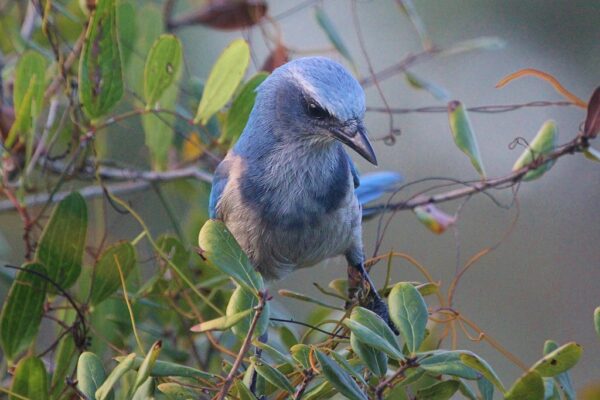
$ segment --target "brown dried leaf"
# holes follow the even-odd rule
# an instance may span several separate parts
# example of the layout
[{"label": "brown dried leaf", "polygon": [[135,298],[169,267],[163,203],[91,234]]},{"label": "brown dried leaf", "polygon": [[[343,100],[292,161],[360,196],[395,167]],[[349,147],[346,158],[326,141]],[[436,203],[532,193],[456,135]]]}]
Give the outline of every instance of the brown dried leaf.
[{"label": "brown dried leaf", "polygon": [[287,49],[282,43],[278,43],[277,45],[271,52],[263,64],[261,68],[262,71],[271,72],[280,66],[284,64],[289,61],[289,54]]},{"label": "brown dried leaf", "polygon": [[201,24],[215,29],[228,30],[235,30],[250,27],[256,24],[266,15],[268,7],[265,1],[255,0],[247,0],[241,1],[227,0],[214,1],[199,9],[183,15],[170,21],[168,25],[170,29],[190,25]]},{"label": "brown dried leaf", "polygon": [[591,97],[588,104],[587,113],[583,132],[585,137],[590,138],[595,138],[600,132],[600,87],[597,87]]}]

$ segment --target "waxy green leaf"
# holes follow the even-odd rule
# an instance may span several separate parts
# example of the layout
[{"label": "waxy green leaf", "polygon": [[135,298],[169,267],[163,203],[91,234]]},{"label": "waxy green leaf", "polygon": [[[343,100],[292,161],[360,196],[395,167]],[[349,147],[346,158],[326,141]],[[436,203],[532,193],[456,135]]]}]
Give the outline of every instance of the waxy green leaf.
[{"label": "waxy green leaf", "polygon": [[304,344],[296,344],[290,348],[290,352],[295,361],[302,365],[303,369],[308,369],[311,367],[309,359],[309,355],[311,350],[309,346]]},{"label": "waxy green leaf", "polygon": [[[106,373],[100,359],[96,354],[89,352],[84,352],[79,357],[77,365],[77,388],[89,399],[96,399],[96,392],[106,379]],[[112,390],[107,398],[112,398]]]},{"label": "waxy green leaf", "polygon": [[505,400],[544,400],[544,393],[545,395],[544,384],[542,378],[538,372],[531,370],[521,376],[515,383],[508,392],[505,393]]},{"label": "waxy green leaf", "polygon": [[237,380],[234,382],[234,386],[237,392],[238,397],[242,400],[256,400],[256,398],[254,395],[246,385],[241,380]]},{"label": "waxy green leaf", "polygon": [[[226,318],[233,318],[234,315],[250,310],[251,312],[246,315],[234,317],[241,319],[235,322],[231,327],[233,333],[240,337],[245,337],[251,324],[254,314],[253,310],[259,303],[259,299],[254,295],[252,291],[247,289],[242,286],[238,286],[234,291],[229,301],[226,311]],[[269,302],[266,302],[257,324],[255,331],[254,336],[258,337],[265,333],[268,328],[269,324],[270,307]]]},{"label": "waxy green leaf", "polygon": [[230,43],[228,47],[224,50],[217,60],[212,68],[207,80],[206,85],[193,123],[199,123],[206,125],[209,119],[229,101],[235,92],[241,81],[247,69],[250,59],[250,52],[248,44],[241,38]]},{"label": "waxy green leaf", "polygon": [[[348,360],[333,350],[330,355],[340,366],[356,380],[363,385],[368,386],[368,384],[360,373],[352,366]],[[362,371],[362,365],[359,365],[359,366]]]},{"label": "waxy green leaf", "polygon": [[[553,377],[555,381],[558,384],[567,400],[575,400],[576,394],[569,372],[566,371]],[[543,354],[546,356],[555,351],[559,348],[558,344],[552,340],[546,340],[544,344]]]},{"label": "waxy green leaf", "polygon": [[362,307],[355,307],[351,314],[351,318],[343,321],[344,325],[349,328],[359,341],[384,352],[391,357],[398,360],[403,360],[404,357],[393,333],[386,323],[376,314]]},{"label": "waxy green leaf", "polygon": [[428,92],[435,98],[438,100],[447,101],[449,100],[449,93],[443,88],[412,73],[407,71],[405,75],[407,81],[413,88],[420,89],[424,90]]},{"label": "waxy green leaf", "polygon": [[257,373],[270,383],[277,387],[290,393],[294,393],[294,388],[284,374],[278,370],[263,362],[258,358],[253,356],[250,359],[254,366]]},{"label": "waxy green leaf", "polygon": [[144,72],[144,94],[148,108],[154,108],[157,102],[159,103],[163,94],[168,87],[178,80],[181,68],[183,51],[181,43],[177,37],[171,34],[163,34],[156,40],[151,48],[147,57]]},{"label": "waxy green leaf", "polygon": [[199,246],[204,257],[213,265],[224,273],[230,276],[240,285],[250,289],[252,293],[257,293],[263,289],[264,285],[262,277],[256,272],[246,256],[233,236],[226,227],[223,222],[216,220],[209,220],[203,226],[199,234]]},{"label": "waxy green leaf", "polygon": [[134,268],[136,264],[136,255],[134,247],[128,242],[120,242],[107,248],[102,254],[96,264],[94,272],[94,277],[90,302],[93,305],[97,305],[111,295],[121,287],[121,283],[119,271],[119,266],[125,279]]},{"label": "waxy green leaf", "polygon": [[[558,131],[555,122],[550,120],[544,123],[527,149],[522,153],[513,166],[512,170],[516,171],[530,164],[541,157],[546,156],[554,150],[556,146],[558,137]],[[547,161],[538,167],[526,173],[522,178],[526,181],[536,179],[540,177],[554,165],[554,160],[550,161]]]},{"label": "waxy green leaf", "polygon": [[398,328],[404,340],[409,352],[413,354],[418,350],[425,336],[425,330],[428,319],[428,313],[427,306],[423,298],[419,292],[412,284],[405,282],[400,282],[394,286],[388,298],[390,315],[391,319]]},{"label": "waxy green leaf", "polygon": [[191,331],[199,333],[216,330],[220,331],[228,329],[235,325],[248,316],[252,314],[253,309],[248,309],[243,311],[224,316],[211,320],[203,322],[194,326],[190,328]]},{"label": "waxy green leaf", "polygon": [[157,386],[158,390],[166,395],[168,399],[177,400],[184,400],[195,399],[199,397],[199,394],[193,391],[189,388],[180,384],[172,382],[167,382],[165,383],[161,383]]},{"label": "waxy green leaf", "polygon": [[484,360],[475,354],[470,352],[463,352],[459,357],[462,362],[469,367],[473,368],[479,372],[503,393],[505,392],[505,388],[497,375],[490,365]]},{"label": "waxy green leaf", "polygon": [[350,334],[350,342],[352,349],[356,354],[367,366],[374,374],[381,377],[384,376],[387,371],[388,358],[385,353],[358,340],[357,336],[353,333]]},{"label": "waxy green leaf", "polygon": [[362,392],[360,388],[348,373],[343,368],[321,352],[317,350],[315,350],[316,357],[321,366],[321,371],[326,378],[337,391],[347,398],[353,400],[365,400],[369,398]]},{"label": "waxy green leaf", "polygon": [[482,178],[485,179],[486,175],[480,153],[476,137],[466,110],[462,103],[458,101],[452,101],[448,103],[448,113],[451,130],[457,147],[468,156],[473,166]]},{"label": "waxy green leaf", "polygon": [[47,274],[46,269],[39,263],[23,264],[24,269],[18,272],[6,298],[0,316],[0,340],[4,354],[10,360],[14,360],[16,356],[33,342],[37,335],[41,321],[46,293],[47,283],[44,278]]},{"label": "waxy green leaf", "polygon": [[458,390],[460,386],[460,382],[453,380],[446,381],[440,382],[422,389],[418,390],[416,396],[415,400],[447,400],[451,398]]},{"label": "waxy green leaf", "polygon": [[482,400],[493,400],[494,389],[494,385],[487,379],[484,377],[480,377],[477,381],[477,383],[478,389],[481,395]]},{"label": "waxy green leaf", "polygon": [[476,371],[462,362],[460,356],[466,353],[465,351],[458,351],[434,350],[434,351],[420,355],[419,362],[419,367],[430,373],[436,375],[449,375],[474,380],[479,378],[480,374]]},{"label": "waxy green leaf", "polygon": [[[62,392],[66,383],[65,378],[71,374],[75,368],[77,357],[79,353],[77,349],[72,335],[65,335],[60,341],[54,356],[54,370],[52,374],[52,378],[50,384],[52,397],[56,398],[58,394]],[[75,313],[73,309],[69,309],[64,312],[61,320],[70,325],[74,319]]]},{"label": "waxy green leaf", "polygon": [[30,356],[20,360],[16,367],[11,388],[11,392],[22,397],[20,398],[14,395],[9,396],[9,400],[19,400],[23,397],[38,400],[47,400],[49,392],[47,374],[43,362],[37,357]]},{"label": "waxy green leaf", "polygon": [[105,115],[121,98],[124,90],[121,58],[117,31],[116,0],[99,0],[96,4],[96,8],[89,24],[80,59],[79,68],[79,97],[85,111],[90,118],[98,118]]},{"label": "waxy green leaf", "polygon": [[247,81],[233,101],[231,107],[227,113],[221,135],[219,139],[219,143],[226,143],[233,146],[246,126],[248,119],[255,102],[256,94],[256,90],[261,83],[267,78],[268,74],[264,72],[259,72]]},{"label": "waxy green leaf", "polygon": [[594,318],[593,316],[594,323],[594,327],[597,334],[600,339],[600,306],[594,310]]},{"label": "waxy green leaf", "polygon": [[132,353],[127,356],[114,368],[100,387],[96,390],[95,395],[96,400],[104,400],[112,398],[112,390],[115,385],[123,375],[133,368],[134,361],[136,357],[136,353]]},{"label": "waxy green leaf", "polygon": [[[157,377],[178,377],[193,378],[210,379],[215,377],[216,375],[183,365],[164,361],[156,360],[153,365],[150,371],[150,376]],[[135,357],[131,366],[131,369],[138,370],[142,364],[145,358],[139,357]],[[115,357],[115,360],[120,363],[126,361],[127,357],[123,356]]]},{"label": "waxy green leaf", "polygon": [[570,342],[550,352],[532,366],[531,369],[539,373],[543,377],[553,377],[570,369],[576,365],[582,354],[582,346],[574,342]]},{"label": "waxy green leaf", "polygon": [[317,21],[319,25],[323,30],[326,34],[328,38],[331,43],[339,53],[351,63],[354,63],[352,58],[348,49],[344,43],[338,31],[335,27],[332,21],[329,17],[325,12],[322,7],[315,7],[315,16]]},{"label": "waxy green leaf", "polygon": [[[84,198],[77,192],[73,192],[66,197],[55,207],[39,241],[36,253],[36,260],[42,263],[46,268],[49,278],[62,288],[67,289],[71,287],[80,275],[83,253],[86,239],[88,218],[87,213],[87,208]],[[52,286],[49,291],[54,291]]]},{"label": "waxy green leaf", "polygon": [[135,391],[142,386],[150,375],[156,361],[161,351],[162,347],[162,341],[159,340],[154,343],[144,359],[138,370],[135,381],[133,387],[133,391]]}]

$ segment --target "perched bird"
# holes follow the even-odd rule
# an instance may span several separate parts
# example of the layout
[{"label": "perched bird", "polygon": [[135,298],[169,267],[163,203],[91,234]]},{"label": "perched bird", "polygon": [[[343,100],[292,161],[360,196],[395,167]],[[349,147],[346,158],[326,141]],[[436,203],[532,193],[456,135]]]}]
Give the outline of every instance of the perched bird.
[{"label": "perched bird", "polygon": [[[216,169],[209,204],[211,218],[222,219],[253,264],[268,279],[279,278],[296,269],[312,266],[329,257],[344,255],[349,265],[349,276],[369,284],[371,296],[370,308],[390,324],[386,305],[377,294],[365,269],[361,224],[361,206],[355,190],[360,184],[359,174],[343,145],[348,146],[372,164],[378,165],[375,154],[369,141],[363,121],[365,110],[365,95],[360,85],[340,64],[323,57],[308,57],[292,61],[278,68],[258,87],[256,100],[247,124],[239,139]],[[399,175],[392,173],[373,174],[361,195],[369,200],[379,196],[391,184],[397,183]]]}]

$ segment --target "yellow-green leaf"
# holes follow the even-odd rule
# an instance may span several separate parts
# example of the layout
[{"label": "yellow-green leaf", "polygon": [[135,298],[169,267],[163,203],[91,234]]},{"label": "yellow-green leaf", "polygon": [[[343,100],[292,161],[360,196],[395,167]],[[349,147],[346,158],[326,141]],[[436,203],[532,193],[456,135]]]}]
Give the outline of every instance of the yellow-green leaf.
[{"label": "yellow-green leaf", "polygon": [[[96,392],[106,379],[106,373],[100,359],[96,354],[89,352],[84,352],[79,357],[77,365],[77,388],[89,399],[96,399]],[[108,398],[112,398],[112,390]]]},{"label": "yellow-green leaf", "polygon": [[418,349],[425,336],[425,330],[428,319],[427,305],[419,292],[412,284],[405,282],[400,282],[394,286],[388,298],[390,315],[391,319],[398,328],[404,340],[409,352],[413,355]]},{"label": "yellow-green leaf", "polygon": [[230,100],[241,81],[247,69],[250,59],[250,50],[248,45],[244,39],[237,39],[229,44],[229,45],[221,54],[212,68],[207,80],[206,84],[197,112],[194,122],[205,125],[212,116],[224,106]]},{"label": "yellow-green leaf", "polygon": [[13,360],[16,356],[33,342],[37,335],[42,317],[47,284],[44,278],[47,274],[46,269],[38,263],[32,263],[23,265],[24,270],[18,272],[6,298],[0,316],[0,340],[4,354],[9,360]]},{"label": "yellow-green leaf", "polygon": [[268,74],[264,72],[259,72],[246,82],[232,103],[231,107],[228,111],[225,120],[222,133],[219,139],[219,143],[226,143],[233,146],[241,134],[245,127],[254,104],[256,96],[256,90],[261,83],[265,80]]},{"label": "yellow-green leaf", "polygon": [[576,365],[582,354],[582,346],[574,342],[570,342],[554,350],[546,355],[532,366],[531,369],[539,373],[543,377],[553,377],[570,369]]},{"label": "yellow-green leaf", "polygon": [[587,147],[583,152],[584,156],[588,159],[596,162],[600,162],[600,151],[593,148],[591,147]]},{"label": "yellow-green leaf", "polygon": [[166,395],[168,399],[177,400],[183,400],[196,399],[200,397],[200,395],[189,388],[180,384],[172,382],[165,382],[167,383],[162,383],[157,386],[159,391],[160,391]]},{"label": "yellow-green leaf", "polygon": [[433,374],[440,375],[449,375],[472,380],[477,379],[480,375],[478,372],[464,364],[461,359],[460,356],[466,352],[463,351],[434,350],[428,353],[421,353],[420,356],[419,367]]},{"label": "yellow-green leaf", "polygon": [[449,93],[443,88],[412,73],[407,71],[405,74],[406,79],[410,86],[416,89],[420,89],[429,92],[432,96],[438,100],[447,101],[449,98]]},{"label": "yellow-green leaf", "polygon": [[[88,218],[85,200],[79,193],[73,192],[63,199],[55,208],[41,236],[36,253],[36,259],[44,265],[50,278],[63,289],[67,289],[71,287],[80,275],[83,253],[86,239]],[[52,286],[49,291],[53,291]]]},{"label": "yellow-green leaf", "polygon": [[452,101],[448,103],[448,111],[450,126],[456,146],[468,156],[473,166],[482,178],[485,179],[486,175],[475,134],[472,128],[470,120],[466,110],[462,103],[458,101]]},{"label": "yellow-green leaf", "polygon": [[[231,327],[233,333],[240,337],[245,337],[251,324],[254,315],[254,311],[242,316],[238,314],[251,310],[259,304],[259,299],[249,290],[242,286],[238,286],[234,291],[229,301],[226,311],[226,318],[233,318],[237,313],[240,320],[235,322]],[[258,337],[265,333],[268,328],[269,323],[270,307],[269,302],[266,302],[258,321],[255,331],[254,336]]]},{"label": "yellow-green leaf", "polygon": [[545,395],[544,384],[542,378],[538,372],[530,370],[521,376],[515,383],[508,392],[505,393],[505,400],[544,400],[544,393]]},{"label": "yellow-green leaf", "polygon": [[242,400],[256,400],[256,398],[252,392],[246,386],[243,381],[239,380],[235,380],[234,386],[237,392],[238,397]]},{"label": "yellow-green leaf", "polygon": [[122,67],[117,30],[116,5],[116,0],[98,0],[92,17],[87,30],[79,65],[79,94],[80,100],[87,115],[92,118],[98,118],[106,114],[121,98],[123,94],[123,84]]},{"label": "yellow-green leaf", "polygon": [[458,381],[452,380],[440,382],[435,384],[424,388],[417,391],[416,400],[448,400],[458,391],[460,384]]},{"label": "yellow-green leaf", "polygon": [[304,369],[307,369],[311,367],[309,357],[310,347],[304,344],[296,344],[290,348],[291,356],[300,364],[301,364]]},{"label": "yellow-green leaf", "polygon": [[90,302],[93,305],[97,305],[111,295],[121,287],[121,283],[119,271],[119,266],[125,279],[136,265],[136,255],[135,250],[130,242],[120,242],[109,247],[103,252],[95,266],[94,277]]},{"label": "yellow-green leaf", "polygon": [[594,324],[595,330],[599,338],[600,338],[600,306],[594,310]]},{"label": "yellow-green leaf", "polygon": [[469,352],[465,352],[459,356],[461,361],[466,365],[478,371],[488,380],[502,392],[504,393],[505,389],[502,383],[497,375],[490,365],[484,360],[475,354]]},{"label": "yellow-green leaf", "polygon": [[[576,395],[570,375],[568,370],[553,377],[556,382],[564,394],[566,400],[575,400]],[[547,355],[555,351],[559,348],[558,344],[552,340],[546,340],[544,344],[543,354]]]},{"label": "yellow-green leaf", "polygon": [[21,360],[16,367],[11,388],[11,392],[22,397],[20,398],[14,395],[9,396],[9,400],[19,400],[23,397],[38,400],[47,400],[49,391],[48,385],[47,374],[43,362],[37,357],[30,356]]},{"label": "yellow-green leaf", "polygon": [[350,334],[350,341],[351,347],[354,352],[367,366],[374,374],[381,377],[385,375],[387,371],[388,358],[385,353],[358,340],[357,336],[353,333]]},{"label": "yellow-green leaf", "polygon": [[456,217],[447,214],[440,210],[432,204],[425,205],[414,208],[414,212],[420,222],[425,225],[428,229],[437,234],[441,234],[446,231],[446,229],[456,223]]},{"label": "yellow-green leaf", "polygon": [[169,86],[178,80],[182,62],[182,47],[181,43],[177,37],[171,34],[163,34],[155,41],[148,54],[144,71],[144,92],[148,108],[153,108],[160,99],[162,95]]},{"label": "yellow-green leaf", "polygon": [[349,328],[359,341],[384,352],[391,357],[398,360],[403,360],[404,358],[395,336],[386,323],[376,314],[371,311],[361,307],[356,307],[352,310],[351,318],[343,321],[344,325]]},{"label": "yellow-green leaf", "polygon": [[131,353],[126,357],[114,368],[100,387],[96,390],[95,395],[96,400],[104,400],[108,399],[112,397],[112,390],[114,386],[121,377],[126,373],[133,368],[134,361],[136,357],[136,353]]},{"label": "yellow-green leaf", "polygon": [[[164,361],[156,360],[150,371],[150,376],[155,377],[176,377],[193,378],[210,379],[215,377],[216,375],[183,365]],[[138,370],[142,364],[145,358],[139,357],[135,357],[131,366],[131,369]],[[128,357],[122,356],[114,358],[120,363],[126,361]]]},{"label": "yellow-green leaf", "polygon": [[133,391],[137,390],[146,380],[150,375],[156,361],[161,351],[162,347],[162,341],[159,340],[154,343],[144,359],[138,370],[135,381],[133,387]]},{"label": "yellow-green leaf", "polygon": [[294,388],[289,381],[285,375],[277,369],[263,362],[258,358],[253,356],[250,359],[254,366],[256,370],[256,372],[266,380],[275,386],[290,393],[294,393]]},{"label": "yellow-green leaf", "polygon": [[[516,171],[530,164],[541,157],[547,156],[550,153],[555,149],[558,137],[558,131],[555,122],[551,120],[544,123],[527,149],[522,153],[513,166],[512,170]],[[523,180],[532,180],[541,177],[545,172],[551,168],[554,163],[554,159],[550,161],[547,161],[538,167],[528,172],[524,175]]]},{"label": "yellow-green leaf", "polygon": [[194,326],[190,328],[191,331],[200,333],[215,330],[220,331],[228,329],[235,325],[248,316],[252,314],[253,309],[248,309],[243,311],[228,315],[223,316],[216,319],[211,320],[203,322]]},{"label": "yellow-green leaf", "polygon": [[240,285],[250,289],[253,293],[257,293],[263,289],[264,285],[262,277],[256,272],[246,256],[233,236],[226,227],[223,222],[216,220],[209,220],[203,226],[199,234],[199,246],[208,262],[232,278]]}]

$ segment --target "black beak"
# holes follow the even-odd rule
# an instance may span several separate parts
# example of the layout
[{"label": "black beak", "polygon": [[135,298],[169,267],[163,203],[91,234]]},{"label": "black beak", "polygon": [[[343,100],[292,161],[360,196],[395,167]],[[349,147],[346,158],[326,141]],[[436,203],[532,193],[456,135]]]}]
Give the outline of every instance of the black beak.
[{"label": "black beak", "polygon": [[367,136],[367,132],[362,122],[363,121],[352,121],[355,123],[348,124],[342,128],[333,130],[331,131],[337,139],[348,146],[372,164],[377,165],[377,161],[375,153]]}]

